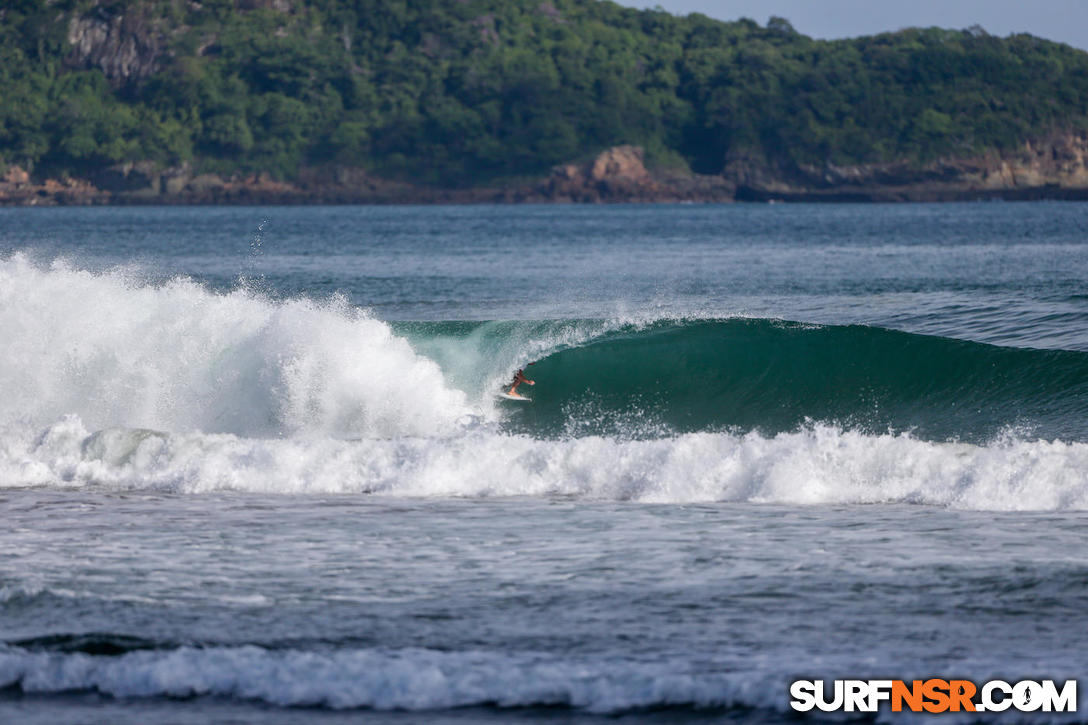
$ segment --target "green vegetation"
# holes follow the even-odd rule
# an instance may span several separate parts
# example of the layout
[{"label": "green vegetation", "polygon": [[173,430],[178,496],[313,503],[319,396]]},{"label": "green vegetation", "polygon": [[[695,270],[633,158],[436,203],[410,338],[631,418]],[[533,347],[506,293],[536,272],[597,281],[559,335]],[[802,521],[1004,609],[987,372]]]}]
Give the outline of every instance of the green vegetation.
[{"label": "green vegetation", "polygon": [[836,42],[813,41],[776,17],[763,26],[748,20],[726,23],[699,16],[677,17],[661,11],[638,11],[592,0],[6,0],[0,14],[0,163],[19,163],[43,173],[79,173],[124,161],[150,160],[164,167],[188,161],[198,169],[219,172],[267,171],[290,178],[302,164],[341,163],[363,166],[381,175],[443,185],[468,185],[501,176],[533,173],[621,142],[644,145],[652,161],[683,162],[698,172],[718,173],[731,157],[748,157],[781,165],[923,160],[1009,147],[1052,132],[1088,128],[1088,53],[1026,35],[1001,39],[970,30],[917,29]]}]

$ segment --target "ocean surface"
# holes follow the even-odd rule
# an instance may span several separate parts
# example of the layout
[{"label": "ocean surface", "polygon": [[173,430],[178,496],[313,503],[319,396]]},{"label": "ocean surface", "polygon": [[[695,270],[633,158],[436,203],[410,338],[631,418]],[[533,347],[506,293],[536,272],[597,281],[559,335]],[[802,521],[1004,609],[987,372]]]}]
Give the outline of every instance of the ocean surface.
[{"label": "ocean surface", "polygon": [[[798,722],[787,693],[792,679],[1076,679],[1088,672],[1088,204],[1043,202],[922,205],[737,205],[0,209],[0,723],[547,723]],[[1088,679],[1076,714],[986,716],[986,722],[1088,722]],[[523,403],[497,397],[519,367],[535,382]],[[881,712],[878,722],[926,719]]]}]

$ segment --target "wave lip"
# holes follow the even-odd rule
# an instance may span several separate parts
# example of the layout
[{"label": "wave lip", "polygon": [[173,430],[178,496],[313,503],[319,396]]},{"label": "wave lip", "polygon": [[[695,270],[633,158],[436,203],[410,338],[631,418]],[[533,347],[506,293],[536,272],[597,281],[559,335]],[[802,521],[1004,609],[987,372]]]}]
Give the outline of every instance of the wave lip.
[{"label": "wave lip", "polygon": [[[44,268],[17,254],[0,259],[0,378],[6,385],[0,404],[0,426],[18,421],[41,430],[72,414],[94,431],[111,428],[264,437],[390,438],[408,436],[438,437],[461,434],[464,422],[500,421],[505,431],[554,438],[603,435],[633,438],[711,431],[758,431],[768,436],[797,430],[811,420],[872,434],[908,432],[926,440],[986,443],[1011,428],[1038,439],[1088,440],[1088,352],[1016,349],[860,326],[817,326],[763,319],[607,320],[405,323],[392,326],[348,305],[343,299],[273,301],[242,288],[220,295],[184,278],[153,286],[122,270],[89,273],[58,261]],[[505,406],[494,397],[516,368],[535,359],[533,405]]]}]

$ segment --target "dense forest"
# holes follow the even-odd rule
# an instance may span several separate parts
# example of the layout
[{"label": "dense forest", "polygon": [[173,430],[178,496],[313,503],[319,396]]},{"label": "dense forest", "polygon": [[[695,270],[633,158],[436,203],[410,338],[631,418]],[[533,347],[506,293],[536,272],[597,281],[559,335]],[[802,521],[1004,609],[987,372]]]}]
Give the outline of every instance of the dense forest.
[{"label": "dense forest", "polygon": [[642,145],[651,163],[713,174],[740,154],[779,164],[863,163],[970,155],[1010,147],[1055,131],[1080,131],[1088,127],[1088,53],[1027,35],[994,38],[977,27],[964,30],[914,29],[841,41],[816,41],[796,31],[787,20],[721,22],[699,15],[680,17],[658,10],[641,11],[589,0],[5,0],[0,15],[0,164],[19,164],[40,174],[72,174],[125,161],[151,161],[164,167],[185,162],[216,173],[264,171],[289,179],[302,165],[332,162],[360,166],[387,177],[452,187],[546,171],[550,166],[623,143]]}]

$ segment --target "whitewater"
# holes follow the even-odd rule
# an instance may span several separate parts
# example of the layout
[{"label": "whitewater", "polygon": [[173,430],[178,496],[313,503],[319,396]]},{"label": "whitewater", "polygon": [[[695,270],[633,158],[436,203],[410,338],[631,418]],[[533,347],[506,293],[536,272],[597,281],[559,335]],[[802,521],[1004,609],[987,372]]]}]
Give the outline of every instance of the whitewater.
[{"label": "whitewater", "polygon": [[[319,718],[351,712],[430,721],[549,719],[558,707],[573,721],[621,716],[650,721],[788,720],[788,682],[795,677],[1076,677],[1085,667],[1084,513],[1088,507],[1088,269],[1080,204],[882,207],[621,207],[606,209],[0,209],[0,501],[8,526],[0,541],[11,555],[0,567],[0,713],[21,721],[289,722],[299,706]],[[529,405],[496,397],[519,367],[536,380]]]},{"label": "whitewater", "polygon": [[[583,435],[551,440],[506,432],[493,393],[532,354],[545,361],[558,350],[591,346],[616,329],[644,337],[654,325],[615,321],[560,326],[537,323],[486,357],[470,334],[463,344],[470,370],[482,384],[466,391],[450,386],[439,364],[419,354],[387,324],[337,298],[319,302],[300,298],[275,302],[245,288],[219,294],[185,278],[152,287],[122,270],[94,274],[58,261],[40,269],[20,254],[0,262],[0,333],[8,342],[0,371],[8,389],[0,408],[4,429],[0,476],[5,486],[98,486],[119,490],[383,493],[414,496],[555,495],[654,502],[749,501],[800,503],[910,502],[984,509],[1078,509],[1088,505],[1088,444],[1016,439],[1012,432],[986,445],[923,441],[906,432],[869,435],[819,422],[771,437],[758,431],[676,433],[668,426],[649,426],[637,389],[618,406],[618,436]],[[560,414],[570,430],[605,416],[600,407],[570,411],[579,384],[559,372],[552,385],[569,387]],[[614,361],[593,373],[614,378],[608,367],[637,365],[633,361]],[[703,380],[688,395],[706,400],[711,391]],[[769,399],[775,386],[766,380],[757,395]],[[1088,381],[1088,365],[1080,362],[1080,379]],[[751,340],[729,341],[750,350]]]}]

